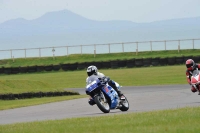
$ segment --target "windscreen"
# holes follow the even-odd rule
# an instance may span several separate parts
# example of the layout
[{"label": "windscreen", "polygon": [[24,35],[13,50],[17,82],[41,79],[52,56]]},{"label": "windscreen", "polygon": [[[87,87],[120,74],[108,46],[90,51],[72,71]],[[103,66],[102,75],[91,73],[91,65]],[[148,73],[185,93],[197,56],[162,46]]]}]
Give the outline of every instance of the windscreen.
[{"label": "windscreen", "polygon": [[91,83],[95,80],[99,78],[97,75],[93,75],[89,77],[88,77],[86,85],[90,84]]}]

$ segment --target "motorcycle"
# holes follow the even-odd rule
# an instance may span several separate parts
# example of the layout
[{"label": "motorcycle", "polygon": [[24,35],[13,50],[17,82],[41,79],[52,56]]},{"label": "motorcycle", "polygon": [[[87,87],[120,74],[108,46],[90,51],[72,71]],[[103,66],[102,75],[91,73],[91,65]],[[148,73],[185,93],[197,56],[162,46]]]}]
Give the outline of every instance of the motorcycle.
[{"label": "motorcycle", "polygon": [[[106,81],[108,79],[103,79],[103,80],[92,76],[87,79],[91,82],[87,85],[86,86],[86,94],[91,96],[94,100],[94,101],[100,110],[105,113],[109,113],[111,109],[120,109],[122,111],[127,111],[129,108],[129,103],[125,95],[123,99],[120,99],[116,91],[110,86],[108,84]],[[120,89],[120,87],[118,83],[116,81],[115,83],[118,89]]]},{"label": "motorcycle", "polygon": [[198,91],[200,96],[200,89],[199,91],[200,87],[199,89],[200,85],[200,74],[198,69],[197,69],[193,71],[191,78],[191,83],[193,87],[197,90],[197,93]]}]

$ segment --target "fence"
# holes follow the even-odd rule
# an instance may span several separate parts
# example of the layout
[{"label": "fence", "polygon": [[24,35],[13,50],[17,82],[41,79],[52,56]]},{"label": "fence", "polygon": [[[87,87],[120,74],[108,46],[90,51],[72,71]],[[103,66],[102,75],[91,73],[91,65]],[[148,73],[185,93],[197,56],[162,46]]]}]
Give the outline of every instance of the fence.
[{"label": "fence", "polygon": [[194,56],[190,55],[192,56],[169,57],[161,58],[160,57],[150,58],[143,58],[137,59],[131,58],[133,59],[116,60],[106,61],[98,61],[74,63],[64,63],[60,64],[38,65],[31,66],[7,67],[0,67],[0,74],[8,74],[29,73],[40,72],[59,71],[67,71],[86,70],[86,69],[88,66],[93,65],[98,66],[99,69],[106,69],[113,68],[111,69],[124,68],[128,68],[145,67],[154,66],[177,65],[184,64],[186,60],[192,58],[195,62],[199,63],[200,61],[200,55]]},{"label": "fence", "polygon": [[38,57],[48,57],[52,56],[54,59],[54,56],[61,56],[73,54],[94,54],[94,58],[96,54],[110,53],[129,52],[133,52],[137,53],[143,51],[149,51],[170,50],[177,50],[177,52],[184,49],[200,49],[200,38],[195,38],[197,39],[188,39],[172,40],[152,41],[129,42],[114,43],[102,44],[79,45],[63,46],[50,47],[30,48],[18,49],[0,50],[0,58],[3,59],[7,59],[11,58],[12,59],[17,58]]}]

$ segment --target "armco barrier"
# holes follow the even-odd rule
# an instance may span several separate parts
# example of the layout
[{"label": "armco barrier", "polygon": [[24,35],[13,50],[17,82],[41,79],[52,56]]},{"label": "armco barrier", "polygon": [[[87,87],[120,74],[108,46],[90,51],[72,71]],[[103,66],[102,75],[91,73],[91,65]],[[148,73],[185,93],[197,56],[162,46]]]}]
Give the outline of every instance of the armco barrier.
[{"label": "armco barrier", "polygon": [[164,58],[160,58],[160,65],[162,66],[167,65],[168,58],[166,57]]},{"label": "armco barrier", "polygon": [[[110,68],[111,68],[110,61],[103,61],[101,62],[102,64],[102,68],[106,69],[107,67],[107,69]],[[98,66],[97,65],[97,67],[98,67]]]},{"label": "armco barrier", "polygon": [[135,66],[138,67],[142,67],[144,63],[143,64],[144,59],[135,59]]},{"label": "armco barrier", "polygon": [[196,63],[200,62],[200,56],[194,56],[192,59],[195,61],[193,62],[198,62]]},{"label": "armco barrier", "polygon": [[184,62],[184,57],[182,56],[180,57],[176,57],[176,64],[183,64]]},{"label": "armco barrier", "polygon": [[53,69],[53,65],[46,65],[48,66],[44,66],[44,70],[47,71],[52,71]]},{"label": "armco barrier", "polygon": [[37,72],[40,72],[44,71],[44,66],[37,66]]},{"label": "armco barrier", "polygon": [[11,69],[11,73],[14,74],[16,74],[20,72],[19,69],[19,67],[15,67]]},{"label": "armco barrier", "polygon": [[68,67],[70,65],[66,64],[61,64],[61,69],[65,71],[69,70]]},{"label": "armco barrier", "polygon": [[30,66],[29,65],[28,70],[29,73],[36,72],[37,72],[37,66]]},{"label": "armco barrier", "polygon": [[180,57],[168,57],[162,58],[158,57],[152,58],[133,59],[117,60],[106,61],[84,62],[80,63],[62,64],[53,65],[41,66],[32,66],[14,67],[7,67],[9,68],[1,67],[0,70],[0,74],[10,74],[25,73],[29,73],[47,71],[58,71],[62,69],[62,70],[66,71],[83,70],[87,68],[88,66],[93,65],[97,66],[100,69],[105,69],[114,68],[112,69],[125,67],[129,68],[138,67],[160,66],[169,65],[184,64],[187,59],[192,59],[196,62],[199,63],[200,61],[200,56],[182,56]]},{"label": "armco barrier", "polygon": [[184,56],[184,61],[185,63],[187,59],[193,59],[193,56]]},{"label": "armco barrier", "polygon": [[[84,62],[84,63],[87,69],[88,66],[94,65],[94,62]],[[100,66],[99,67],[100,69]]]},{"label": "armco barrier", "polygon": [[28,67],[21,67],[19,68],[20,72],[21,73],[27,73],[28,71]]},{"label": "armco barrier", "polygon": [[38,97],[36,98],[47,97],[60,96],[75,95],[81,95],[77,92],[73,92],[61,91],[63,92],[58,91],[56,92],[28,92],[16,94],[8,93],[10,94],[0,94],[0,99],[3,100],[9,100],[24,99],[34,98]]},{"label": "armco barrier", "polygon": [[111,66],[111,68],[115,69],[118,68],[118,61],[116,60],[117,61],[112,61],[110,62]]},{"label": "armco barrier", "polygon": [[0,70],[0,74],[3,74],[4,72],[4,67],[1,67]]},{"label": "armco barrier", "polygon": [[80,70],[82,70],[86,68],[85,62],[81,62],[83,63],[78,63],[77,65],[77,69]]},{"label": "armco barrier", "polygon": [[121,69],[122,68],[127,66],[126,62],[128,61],[126,60],[118,60],[118,65]]},{"label": "armco barrier", "polygon": [[87,64],[86,68],[91,65],[98,66],[99,69],[100,67],[100,70],[103,66],[102,62],[101,61],[99,62],[95,61],[95,62],[88,63],[88,66]]},{"label": "armco barrier", "polygon": [[10,68],[4,68],[4,73],[7,74],[11,74],[11,69],[13,68],[8,67]]},{"label": "armco barrier", "polygon": [[166,65],[175,65],[176,63],[176,57],[168,57],[167,63],[169,63]]},{"label": "armco barrier", "polygon": [[71,71],[77,70],[78,64],[76,63],[72,64],[68,64],[68,70],[72,70]]},{"label": "armco barrier", "polygon": [[61,65],[53,65],[53,71],[59,71],[61,67]]},{"label": "armco barrier", "polygon": [[151,64],[152,66],[156,66],[160,65],[160,58],[158,57],[154,58],[151,59]]},{"label": "armco barrier", "polygon": [[135,67],[135,59],[130,59],[126,61],[127,67],[130,68]]},{"label": "armco barrier", "polygon": [[141,66],[147,67],[151,66],[152,62],[151,64],[152,61],[152,58],[143,58],[143,65]]}]

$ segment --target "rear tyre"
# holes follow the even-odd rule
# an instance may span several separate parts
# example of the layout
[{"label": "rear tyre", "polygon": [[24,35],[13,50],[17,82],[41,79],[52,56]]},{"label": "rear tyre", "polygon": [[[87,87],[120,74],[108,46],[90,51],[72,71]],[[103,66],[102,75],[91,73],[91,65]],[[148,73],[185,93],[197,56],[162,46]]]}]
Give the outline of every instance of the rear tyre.
[{"label": "rear tyre", "polygon": [[109,113],[110,111],[110,107],[108,102],[106,101],[108,100],[104,101],[104,100],[101,96],[98,96],[94,97],[94,100],[100,110],[105,113]]},{"label": "rear tyre", "polygon": [[120,101],[122,106],[120,109],[122,111],[127,111],[129,108],[129,103],[126,97],[124,96],[126,98]]}]

